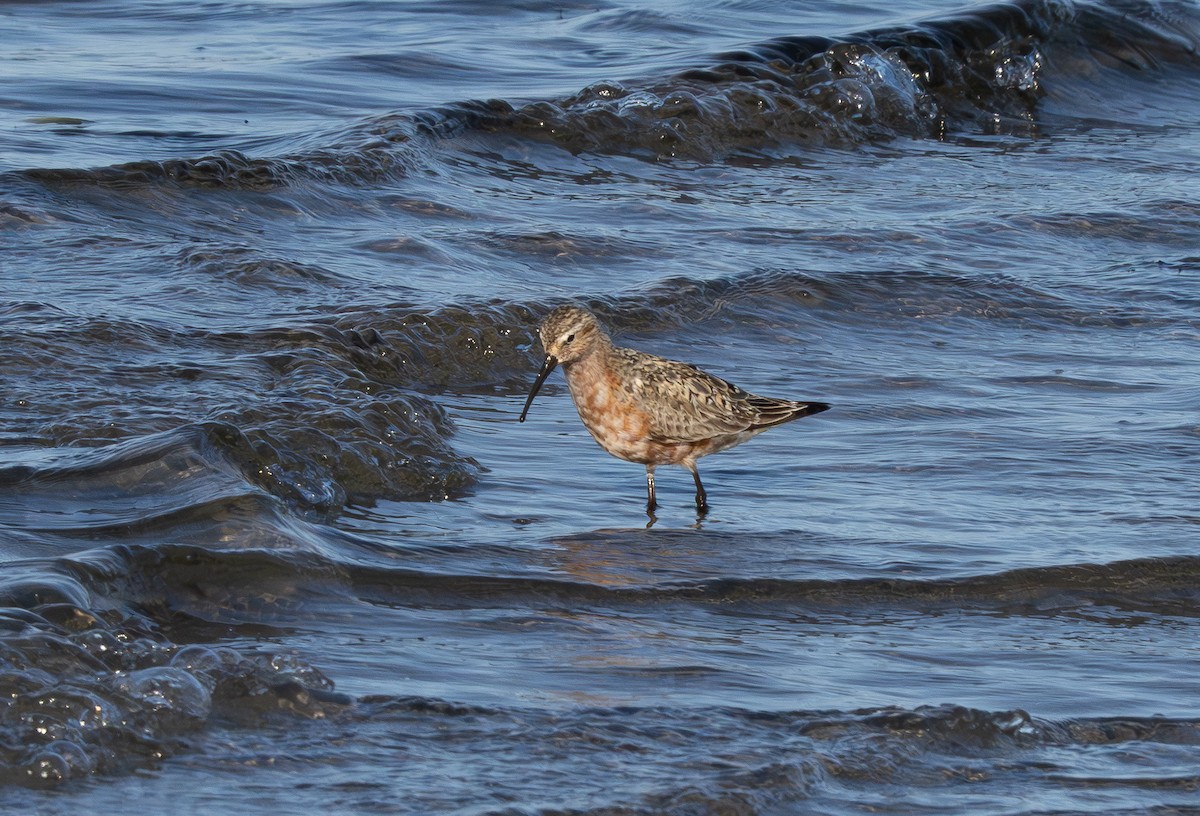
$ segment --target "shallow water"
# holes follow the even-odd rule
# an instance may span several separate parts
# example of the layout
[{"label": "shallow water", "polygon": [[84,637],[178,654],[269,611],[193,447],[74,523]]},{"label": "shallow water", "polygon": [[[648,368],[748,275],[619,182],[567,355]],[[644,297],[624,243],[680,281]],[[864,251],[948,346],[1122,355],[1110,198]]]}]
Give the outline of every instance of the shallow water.
[{"label": "shallow water", "polygon": [[[641,7],[610,3],[7,4],[0,121],[0,779],[9,808],[48,814],[129,806],[203,813],[269,807],[281,813],[1179,813],[1200,807],[1196,520],[1200,230],[1200,11],[1193,3],[785,4],[740,1]],[[659,514],[648,527],[643,468],[605,456],[585,432],[556,373],[522,425],[515,422],[539,362],[537,320],[569,300],[592,306],[622,343],[694,363],[758,393],[831,402],[832,409],[700,462],[713,510],[697,520],[687,472],[659,470]]]}]

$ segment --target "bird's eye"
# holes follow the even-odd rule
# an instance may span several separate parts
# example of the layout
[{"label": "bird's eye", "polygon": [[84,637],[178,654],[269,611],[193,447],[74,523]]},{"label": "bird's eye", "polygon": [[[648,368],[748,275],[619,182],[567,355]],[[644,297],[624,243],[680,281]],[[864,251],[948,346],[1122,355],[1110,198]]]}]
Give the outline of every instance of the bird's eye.
[{"label": "bird's eye", "polygon": [[568,344],[572,342],[575,338],[575,334],[573,333],[568,335],[565,339],[564,344]]}]

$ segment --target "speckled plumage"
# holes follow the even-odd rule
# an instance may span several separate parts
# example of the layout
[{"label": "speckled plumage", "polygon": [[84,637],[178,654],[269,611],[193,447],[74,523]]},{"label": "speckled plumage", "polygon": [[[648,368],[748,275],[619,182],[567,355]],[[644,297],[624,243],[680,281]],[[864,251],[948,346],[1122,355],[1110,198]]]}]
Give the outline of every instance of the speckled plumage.
[{"label": "speckled plumage", "polygon": [[775,425],[829,409],[827,404],[815,402],[800,402],[757,396],[691,365],[615,345],[592,313],[576,306],[562,306],[549,313],[538,332],[547,355],[520,417],[523,421],[538,390],[555,366],[561,364],[581,420],[602,448],[614,456],[647,466],[648,512],[656,506],[653,473],[657,465],[678,464],[692,472],[697,490],[696,501],[699,512],[707,511],[707,498],[696,468],[696,459],[737,445]]}]

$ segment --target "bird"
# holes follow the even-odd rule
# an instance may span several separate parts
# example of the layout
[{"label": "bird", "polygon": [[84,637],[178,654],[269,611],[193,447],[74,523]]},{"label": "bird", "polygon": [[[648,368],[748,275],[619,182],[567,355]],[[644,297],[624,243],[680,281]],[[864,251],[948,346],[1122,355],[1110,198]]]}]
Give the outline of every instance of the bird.
[{"label": "bird", "polygon": [[575,305],[563,305],[548,313],[537,330],[546,356],[530,390],[518,422],[524,422],[537,393],[556,367],[561,366],[580,418],[597,443],[612,456],[646,466],[647,512],[652,518],[657,506],[654,475],[658,465],[678,465],[690,471],[695,482],[697,515],[704,517],[710,505],[696,465],[697,459],[735,446],[772,427],[831,408],[824,402],[784,400],[752,394],[693,365],[664,358],[638,350],[616,346],[598,318],[588,309]]}]

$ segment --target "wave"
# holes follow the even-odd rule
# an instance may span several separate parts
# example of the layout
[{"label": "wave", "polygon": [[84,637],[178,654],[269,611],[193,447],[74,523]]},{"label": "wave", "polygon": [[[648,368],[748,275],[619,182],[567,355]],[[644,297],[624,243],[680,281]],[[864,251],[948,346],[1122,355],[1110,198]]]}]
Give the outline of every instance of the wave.
[{"label": "wave", "polygon": [[[758,151],[783,143],[850,146],[897,138],[938,139],[970,134],[1038,135],[1037,106],[1056,84],[1080,73],[1095,76],[1099,65],[1133,76],[1179,67],[1181,75],[1193,78],[1200,63],[1200,18],[1191,5],[1128,2],[1077,4],[1060,0],[1027,0],[988,6],[909,26],[872,30],[839,38],[795,36],[783,37],[717,56],[716,64],[682,72],[663,80],[597,83],[568,98],[512,106],[495,101],[465,109],[482,129],[508,131],[547,140],[574,151],[616,152],[705,159],[741,150]],[[1121,83],[1119,73],[1095,77],[1095,81]]]},{"label": "wave", "polygon": [[[612,608],[683,605],[751,608],[757,616],[804,614],[813,619],[873,614],[882,608],[940,614],[1060,615],[1105,609],[1156,615],[1194,616],[1200,590],[1200,558],[1139,559],[1108,564],[1052,566],[957,578],[794,580],[749,577],[615,586],[536,575],[448,573],[394,568],[395,555],[375,557],[358,542],[340,539],[325,547],[310,537],[292,534],[289,547],[261,548],[262,542],[122,543],[59,557],[9,561],[0,577],[0,681],[8,695],[0,713],[0,783],[47,786],[92,773],[123,773],[156,765],[172,754],[191,751],[215,721],[260,727],[272,721],[336,719],[392,728],[398,718],[408,721],[467,716],[477,725],[460,737],[478,751],[481,723],[493,739],[510,740],[513,722],[524,735],[569,728],[616,729],[630,739],[655,740],[672,721],[693,720],[749,732],[748,746],[779,745],[761,732],[775,729],[834,751],[832,768],[852,760],[835,747],[886,735],[897,751],[1025,751],[1032,747],[1156,741],[1195,743],[1198,723],[1154,717],[1039,722],[1023,712],[988,712],[954,706],[852,711],[759,712],[734,709],[575,709],[567,714],[468,706],[431,698],[348,697],[307,660],[264,643],[250,650],[221,645],[232,636],[278,639],[318,610],[339,616],[360,602],[427,609],[501,605],[513,609]],[[92,471],[76,466],[23,475],[22,479],[77,478]],[[153,537],[170,540],[169,523],[160,520]],[[870,773],[884,774],[890,761]]]},{"label": "wave", "polygon": [[[207,476],[194,469],[179,480],[210,484],[121,483],[130,473],[88,474],[96,483],[45,474],[25,478],[24,484],[49,484],[71,499],[52,500],[55,494],[21,489],[28,506],[7,499],[0,507],[0,529],[58,541],[63,559],[51,572],[71,577],[72,590],[56,578],[45,590],[10,589],[27,585],[7,574],[0,582],[0,604],[30,597],[85,605],[94,595],[135,607],[162,606],[162,596],[196,597],[188,612],[191,617],[219,619],[247,607],[246,593],[282,599],[292,594],[351,596],[373,603],[404,606],[409,600],[564,607],[584,605],[618,608],[658,605],[750,605],[758,610],[810,610],[813,614],[893,607],[923,612],[957,610],[1039,615],[1099,607],[1192,618],[1200,598],[1200,556],[1180,556],[1020,568],[997,573],[942,577],[854,577],[811,579],[756,574],[752,566],[705,578],[618,578],[559,570],[529,572],[521,553],[501,545],[412,543],[410,549],[379,545],[294,516],[281,501],[257,492],[245,482]],[[601,545],[619,548],[645,546],[646,530],[607,530],[553,539],[555,551],[594,551]],[[739,546],[740,533],[703,532],[687,535],[687,541],[702,536],[714,550]],[[673,541],[678,532],[663,530],[654,540]],[[822,546],[837,548],[854,543],[830,540]],[[0,483],[12,486],[11,472],[4,472]],[[292,611],[284,602],[278,613],[285,617]],[[179,587],[209,587],[190,594]],[[261,622],[271,615],[265,609],[253,622]],[[239,496],[229,485],[241,484]],[[59,520],[46,525],[45,515]]]},{"label": "wave", "polygon": [[[42,560],[6,563],[0,586],[0,684],[5,690],[5,705],[0,708],[0,783],[46,787],[91,774],[111,774],[158,766],[166,757],[190,747],[192,738],[208,726],[214,716],[232,716],[249,722],[278,715],[320,718],[329,707],[346,706],[351,700],[334,692],[332,682],[301,658],[272,648],[244,653],[218,644],[219,629],[208,628],[203,639],[212,644],[188,643],[185,613],[173,604],[170,592],[155,601],[153,560],[144,549],[139,570],[123,578],[142,587],[137,607],[105,594],[102,583],[77,579],[82,566]],[[91,578],[95,580],[94,560],[114,560],[138,548],[114,548],[108,557],[93,556]],[[187,594],[186,587],[174,586],[173,592]],[[279,630],[257,629],[259,636]]]},{"label": "wave", "polygon": [[[131,484],[137,477],[156,490],[198,467],[229,488],[214,489],[213,501],[256,501],[245,489],[259,490],[301,511],[335,516],[348,504],[368,505],[380,499],[434,501],[468,494],[481,476],[484,467],[454,449],[455,422],[442,404],[444,395],[523,395],[538,364],[536,324],[556,302],[495,300],[421,309],[403,303],[348,305],[302,322],[225,332],[117,319],[81,319],[24,305],[37,330],[6,331],[6,377],[39,394],[37,412],[27,406],[6,415],[7,441],[32,447],[97,448],[78,462],[112,484]],[[933,272],[827,273],[770,268],[747,275],[713,279],[671,278],[640,291],[584,300],[621,336],[706,335],[719,326],[742,332],[760,325],[807,342],[814,333],[842,325],[856,334],[903,331],[906,321],[920,321],[921,332],[995,331],[1178,328],[1182,319],[1165,308],[1137,308],[1136,296],[1113,306],[1111,293],[1084,289],[1050,290],[999,275],[967,276]],[[1021,384],[1131,392],[1151,385],[1038,377]],[[119,368],[87,370],[89,386],[81,393],[76,361],[98,356],[123,360]],[[146,458],[160,457],[159,471],[137,469]],[[37,501],[54,506],[49,493]]]},{"label": "wave", "polygon": [[[757,153],[781,144],[852,146],[899,138],[930,139],[1006,134],[1029,138],[1042,132],[1038,105],[1061,85],[1064,97],[1079,98],[1078,82],[1093,83],[1096,97],[1109,97],[1131,82],[1154,75],[1195,81],[1200,60],[1200,15],[1188,3],[1117,0],[1089,4],[1058,0],[1020,0],[973,9],[912,25],[875,29],[840,37],[784,36],[715,56],[715,62],[664,77],[596,82],[566,98],[519,102],[496,99],[459,102],[421,112],[384,115],[340,133],[306,137],[325,143],[271,158],[253,157],[233,148],[196,158],[136,162],[97,169],[31,169],[23,175],[43,184],[89,183],[110,186],[165,185],[259,191],[302,184],[364,184],[405,177],[429,163],[432,152],[460,137],[499,134],[550,142],[568,150],[707,160],[741,152]],[[1104,118],[1108,108],[1078,111],[1080,116]]]},{"label": "wave", "polygon": [[505,602],[521,605],[551,604],[556,607],[583,605],[617,608],[671,604],[736,606],[747,605],[762,613],[774,608],[789,613],[801,610],[814,613],[859,612],[865,609],[906,609],[924,613],[949,610],[982,610],[1010,615],[1057,614],[1096,607],[1193,617],[1199,597],[1200,557],[1182,556],[1131,560],[1105,564],[1086,564],[1018,569],[997,574],[945,579],[870,578],[831,580],[803,580],[756,577],[728,577],[705,580],[616,587],[565,579],[526,576],[443,574],[391,570],[381,573],[360,567],[350,569],[347,576],[359,597],[388,605],[403,605],[408,597],[453,599],[458,604]]},{"label": "wave", "polygon": [[[1154,769],[1128,772],[1119,759],[1172,750],[1189,757],[1200,727],[1195,720],[1152,718],[1043,720],[1019,710],[993,711],[954,705],[836,711],[750,711],[733,708],[585,708],[553,714],[466,706],[425,698],[373,700],[351,716],[369,731],[412,734],[429,746],[425,735],[462,727],[457,721],[470,722],[470,744],[438,739],[435,756],[416,760],[411,772],[467,760],[477,750],[491,759],[472,762],[472,796],[459,803],[445,788],[427,798],[418,790],[404,813],[477,805],[480,786],[502,801],[531,802],[520,812],[585,816],[718,813],[843,812],[848,800],[861,809],[900,812],[926,812],[928,790],[952,788],[959,802],[983,801],[1013,813],[1043,792],[1088,788],[1154,788],[1185,793],[1195,784],[1195,772]],[[557,749],[552,771],[527,761],[548,745]],[[546,797],[547,774],[570,774],[572,785],[551,787],[560,793]],[[1071,774],[1077,756],[1090,756],[1092,776]],[[605,774],[589,773],[598,761],[604,763]],[[626,783],[618,792],[610,787],[617,776]]]},{"label": "wave", "polygon": [[[250,334],[197,332],[187,329],[147,333],[141,323],[112,320],[98,327],[94,321],[55,327],[51,344],[39,333],[14,333],[7,377],[32,377],[30,387],[52,411],[45,415],[15,414],[5,431],[26,445],[101,447],[105,452],[87,466],[112,477],[144,455],[143,445],[166,460],[180,459],[177,472],[183,474],[192,459],[230,462],[248,482],[302,510],[337,512],[348,502],[368,503],[381,497],[435,500],[461,494],[477,480],[479,465],[450,447],[454,426],[445,409],[406,381],[406,369],[417,368],[372,330],[341,330],[329,325],[264,330]],[[93,370],[89,388],[80,396],[76,368],[58,366],[71,355],[94,352],[99,344],[110,348],[125,364],[114,370]],[[57,370],[73,372],[59,379]]]}]

